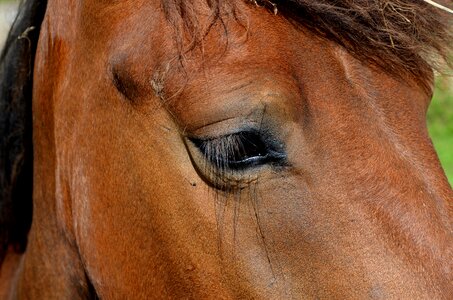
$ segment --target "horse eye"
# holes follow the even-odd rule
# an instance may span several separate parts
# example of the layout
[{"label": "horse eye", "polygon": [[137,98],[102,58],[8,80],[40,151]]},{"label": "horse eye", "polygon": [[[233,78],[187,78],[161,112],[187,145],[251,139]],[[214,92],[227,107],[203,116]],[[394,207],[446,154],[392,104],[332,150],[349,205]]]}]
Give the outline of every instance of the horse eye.
[{"label": "horse eye", "polygon": [[274,164],[283,165],[286,158],[285,154],[280,143],[268,138],[264,138],[260,133],[253,131],[244,131],[216,138],[206,139],[201,139],[191,138],[191,140],[199,150],[207,161],[209,161],[211,165],[220,170],[230,170],[237,171],[244,170],[266,164]]}]

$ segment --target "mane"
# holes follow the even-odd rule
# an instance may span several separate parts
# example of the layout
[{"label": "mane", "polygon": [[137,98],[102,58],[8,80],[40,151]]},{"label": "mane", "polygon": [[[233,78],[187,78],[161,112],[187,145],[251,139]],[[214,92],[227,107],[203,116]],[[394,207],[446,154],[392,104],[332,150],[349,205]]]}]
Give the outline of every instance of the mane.
[{"label": "mane", "polygon": [[284,2],[288,5],[282,5],[282,12],[306,26],[343,46],[352,54],[358,58],[372,63],[395,75],[403,73],[409,73],[425,87],[430,86],[433,70],[444,71],[449,63],[449,57],[452,53],[453,37],[452,33],[453,25],[451,15],[440,9],[421,0],[390,0],[359,1],[353,0],[337,1],[333,0],[325,1],[290,0]]},{"label": "mane", "polygon": [[32,215],[33,156],[32,143],[32,89],[33,67],[35,55],[40,28],[45,12],[47,1],[40,0],[21,1],[18,14],[10,31],[5,45],[0,56],[0,266],[9,245],[13,246],[15,250],[19,252],[24,251],[26,245],[28,232],[30,228]]},{"label": "mane", "polygon": [[[377,66],[390,73],[397,76],[408,74],[426,88],[431,90],[433,70],[444,72],[452,68],[451,59],[453,43],[453,16],[446,11],[423,0],[346,0],[342,1],[332,0],[244,0],[250,5],[268,7],[268,13],[277,13],[282,15],[293,22],[295,26],[306,28],[320,36],[333,41],[342,46],[350,53],[359,59]],[[181,24],[173,27],[192,36],[191,47],[202,39],[213,26],[211,23],[204,32],[196,22],[196,9],[188,1],[174,0],[163,0],[162,5],[169,21],[174,24]],[[222,18],[226,14],[232,15],[236,18],[241,15],[236,8],[235,0],[205,0],[212,11],[212,23],[218,22],[224,26]],[[435,2],[442,4],[443,0]]]}]

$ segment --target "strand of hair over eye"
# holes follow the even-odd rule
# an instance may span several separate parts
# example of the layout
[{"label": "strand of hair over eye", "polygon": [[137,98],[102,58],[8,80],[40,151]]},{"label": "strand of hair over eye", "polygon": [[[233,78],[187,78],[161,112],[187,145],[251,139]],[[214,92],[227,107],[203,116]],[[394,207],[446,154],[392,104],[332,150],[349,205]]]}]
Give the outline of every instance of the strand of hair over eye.
[{"label": "strand of hair over eye", "polygon": [[425,2],[435,7],[445,11],[449,13],[453,14],[453,10],[439,4],[433,1],[429,0],[422,0]]}]

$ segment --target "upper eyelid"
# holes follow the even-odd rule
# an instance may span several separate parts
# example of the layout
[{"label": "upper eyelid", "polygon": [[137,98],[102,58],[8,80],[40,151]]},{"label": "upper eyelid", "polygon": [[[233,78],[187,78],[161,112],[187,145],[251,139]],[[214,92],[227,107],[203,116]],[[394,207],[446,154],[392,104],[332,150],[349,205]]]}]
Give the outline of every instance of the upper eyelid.
[{"label": "upper eyelid", "polygon": [[230,136],[237,135],[245,132],[250,133],[261,134],[261,130],[258,130],[252,127],[246,126],[242,127],[240,127],[221,135],[210,135],[200,136],[188,133],[186,133],[186,137],[191,140],[207,141],[216,140],[229,137]]},{"label": "upper eyelid", "polygon": [[[263,163],[272,162],[278,162],[282,165],[287,165],[286,160],[286,152],[282,149],[277,148],[282,148],[275,145],[275,141],[270,142],[263,138],[260,132],[253,130],[248,131],[243,131],[214,138],[199,139],[195,138],[191,139],[195,146],[202,152],[203,156],[212,162],[221,161],[233,164],[247,161],[255,157],[258,158],[269,161]],[[263,153],[260,155],[245,157],[247,155],[246,151],[243,152],[244,160],[228,161],[228,156],[235,153],[228,152],[232,150],[238,150],[242,147],[245,147],[244,142],[239,143],[241,138],[246,138],[247,133],[261,140],[249,143],[258,147],[257,150],[259,150],[260,145],[264,151],[256,151]],[[238,141],[237,145],[230,145],[226,146],[228,142],[232,142],[233,141]],[[221,145],[213,145],[214,149],[209,149],[210,143],[217,143]],[[214,155],[217,157],[209,157],[209,155]],[[246,147],[241,149],[246,150]],[[218,147],[224,147],[222,149]]]},{"label": "upper eyelid", "polygon": [[188,138],[192,141],[205,143],[210,142],[214,142],[224,140],[226,140],[232,137],[239,137],[245,133],[250,134],[255,134],[258,136],[259,136],[259,132],[255,132],[255,130],[252,130],[248,131],[239,131],[220,136],[212,137],[196,138],[198,137],[190,137]]}]

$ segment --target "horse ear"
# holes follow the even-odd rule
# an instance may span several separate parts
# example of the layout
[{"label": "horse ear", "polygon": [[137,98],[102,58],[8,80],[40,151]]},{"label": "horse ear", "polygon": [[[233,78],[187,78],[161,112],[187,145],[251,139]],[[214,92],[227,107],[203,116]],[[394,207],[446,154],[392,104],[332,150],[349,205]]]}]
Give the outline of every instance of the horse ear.
[{"label": "horse ear", "polygon": [[0,57],[0,265],[9,245],[13,245],[16,250],[23,252],[26,246],[28,232],[31,226],[32,210],[33,170],[32,115],[32,106],[33,66],[40,28],[48,1],[34,0],[21,1],[17,16],[8,36],[5,46]]}]

